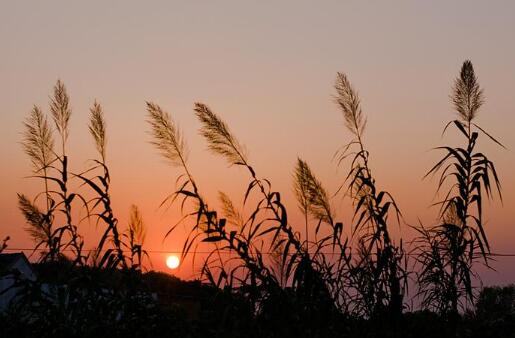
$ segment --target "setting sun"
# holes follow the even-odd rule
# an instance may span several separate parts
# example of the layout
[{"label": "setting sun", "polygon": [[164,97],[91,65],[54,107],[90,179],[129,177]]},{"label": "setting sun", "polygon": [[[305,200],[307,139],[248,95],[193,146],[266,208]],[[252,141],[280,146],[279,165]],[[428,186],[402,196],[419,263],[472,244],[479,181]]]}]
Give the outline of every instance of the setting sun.
[{"label": "setting sun", "polygon": [[171,269],[175,269],[179,267],[180,263],[180,259],[175,255],[171,255],[167,257],[166,262],[167,267]]}]

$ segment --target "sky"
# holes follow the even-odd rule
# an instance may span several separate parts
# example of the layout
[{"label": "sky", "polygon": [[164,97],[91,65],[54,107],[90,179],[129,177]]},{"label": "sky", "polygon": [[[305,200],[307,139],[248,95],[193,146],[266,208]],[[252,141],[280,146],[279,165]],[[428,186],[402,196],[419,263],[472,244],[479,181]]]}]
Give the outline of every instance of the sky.
[{"label": "sky", "polygon": [[[87,128],[89,109],[96,99],[102,104],[107,121],[108,161],[111,170],[113,207],[122,227],[127,222],[130,204],[139,205],[147,225],[146,249],[150,251],[154,269],[163,270],[166,254],[182,249],[186,226],[164,239],[167,230],[180,216],[177,208],[158,208],[162,200],[173,191],[179,170],[167,164],[151,145],[144,101],[153,101],[171,113],[183,131],[189,150],[189,165],[204,195],[215,206],[218,190],[226,191],[240,206],[248,180],[245,170],[228,166],[222,159],[210,154],[198,131],[199,125],[193,113],[194,102],[204,102],[220,115],[249,152],[249,157],[259,176],[268,178],[287,203],[293,224],[300,219],[292,192],[292,172],[298,155],[307,161],[332,195],[344,180],[349,163],[338,166],[332,158],[336,150],[351,139],[333,99],[336,72],[346,73],[359,93],[368,122],[364,141],[370,152],[372,170],[380,187],[394,194],[407,224],[434,224],[438,210],[434,208],[436,179],[421,179],[441,154],[431,148],[447,143],[457,145],[460,140],[451,134],[442,136],[444,125],[455,117],[449,97],[451,86],[464,60],[471,59],[487,98],[476,121],[508,147],[506,151],[483,138],[479,146],[496,164],[503,186],[503,204],[496,200],[486,205],[487,232],[494,252],[515,253],[515,178],[512,174],[515,163],[515,94],[515,45],[513,41],[515,4],[510,1],[400,1],[378,2],[352,1],[219,1],[215,2],[175,1],[83,1],[4,1],[0,1],[0,159],[0,236],[10,235],[9,248],[33,247],[16,204],[16,193],[36,195],[42,183],[30,178],[31,166],[21,147],[22,123],[35,103],[48,112],[49,95],[58,78],[67,86],[73,112],[70,124],[69,152],[72,169],[78,172],[88,167],[87,159],[95,157],[95,149]],[[515,281],[515,257],[505,257],[492,263],[496,271],[481,269],[485,284],[505,284]],[[351,225],[352,212],[349,200],[337,195],[332,204],[347,228]],[[85,222],[79,227],[91,249],[100,230]],[[196,277],[187,261],[174,273],[183,278]],[[407,240],[413,235],[404,224],[395,233]]]}]

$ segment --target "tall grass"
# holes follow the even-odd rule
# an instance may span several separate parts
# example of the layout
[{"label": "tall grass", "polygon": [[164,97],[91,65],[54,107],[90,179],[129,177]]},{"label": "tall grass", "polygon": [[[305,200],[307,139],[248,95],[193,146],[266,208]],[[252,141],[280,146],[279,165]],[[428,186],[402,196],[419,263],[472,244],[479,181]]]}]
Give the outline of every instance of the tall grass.
[{"label": "tall grass", "polygon": [[[307,237],[303,240],[290,222],[280,193],[272,190],[270,181],[258,177],[255,169],[251,166],[246,150],[232,133],[226,123],[207,106],[196,102],[194,110],[201,125],[200,133],[207,142],[209,150],[225,159],[230,165],[243,167],[248,171],[250,180],[244,198],[244,204],[249,203],[251,193],[257,201],[245,222],[235,209],[227,195],[221,195],[222,205],[226,218],[217,218],[217,212],[208,209],[205,201],[200,195],[186,162],[185,142],[171,117],[158,106],[151,103],[147,104],[153,136],[153,143],[172,164],[183,168],[184,175],[179,177],[179,189],[165,200],[173,201],[182,196],[181,206],[193,199],[195,209],[187,214],[179,223],[192,216],[197,219],[184,245],[183,254],[187,254],[196,242],[212,242],[216,244],[203,267],[208,279],[219,286],[224,279],[231,285],[235,275],[242,272],[245,277],[238,280],[239,285],[257,287],[256,280],[264,287],[279,289],[288,285],[301,298],[310,302],[321,299],[334,305],[344,313],[351,312],[361,315],[376,316],[386,313],[402,313],[407,277],[406,261],[402,245],[396,246],[390,236],[388,216],[391,211],[400,223],[401,214],[393,198],[388,192],[378,191],[368,164],[369,154],[364,146],[363,138],[366,122],[360,106],[359,98],[345,75],[338,74],[336,86],[338,104],[343,113],[346,125],[354,138],[339,154],[339,162],[343,161],[348,155],[352,155],[351,168],[347,177],[347,192],[354,201],[356,222],[354,229],[358,251],[356,255],[352,255],[351,240],[344,235],[342,223],[335,221],[329,197],[321,182],[316,178],[306,162],[299,158],[293,173],[295,196],[304,221],[305,236],[310,232],[310,223],[314,221],[315,240],[310,242]],[[241,264],[227,272],[217,251],[227,249],[235,252]],[[217,257],[217,273],[212,273],[209,258]],[[271,259],[265,260],[263,256],[263,243],[267,243],[265,250],[271,253]],[[334,257],[327,258],[323,249],[330,249],[335,253]],[[227,222],[232,226],[228,231]]]},{"label": "tall grass", "polygon": [[[470,61],[465,61],[450,95],[458,118],[448,123],[443,132],[453,127],[464,140],[461,147],[444,146],[437,148],[445,154],[429,171],[426,176],[439,175],[437,191],[445,190],[444,198],[439,202],[438,223],[431,227],[420,225],[410,255],[406,254],[402,238],[396,241],[391,234],[391,226],[404,227],[402,214],[391,193],[379,189],[371,168],[371,156],[365,143],[367,119],[358,94],[345,74],[337,73],[335,101],[342,115],[350,140],[336,154],[338,165],[349,165],[347,175],[336,193],[349,197],[353,208],[349,232],[338,220],[332,197],[305,160],[298,157],[292,171],[292,188],[301,220],[290,217],[281,193],[273,189],[272,182],[258,174],[248,152],[223,119],[205,104],[195,102],[194,113],[200,124],[200,132],[209,150],[233,166],[243,168],[248,176],[241,211],[228,194],[218,192],[219,208],[215,210],[203,195],[190,166],[186,141],[172,116],[156,104],[147,101],[146,110],[153,144],[172,167],[179,170],[175,192],[166,197],[161,204],[178,204],[183,215],[169,230],[164,237],[170,236],[179,226],[186,225],[190,228],[182,247],[182,259],[200,249],[209,248],[200,267],[201,277],[232,297],[227,314],[246,308],[261,328],[269,325],[282,331],[286,322],[307,335],[330,331],[333,325],[352,319],[359,323],[378,323],[396,328],[402,322],[409,274],[408,258],[413,256],[419,295],[422,299],[422,306],[445,316],[456,315],[474,301],[475,266],[480,259],[488,266],[489,245],[483,213],[485,198],[501,197],[500,184],[494,164],[476,147],[481,134],[503,146],[474,121],[485,99]],[[71,113],[69,98],[64,86],[59,80],[54,88],[50,109],[55,131],[41,110],[35,106],[24,123],[23,148],[32,163],[33,177],[41,180],[44,190],[32,199],[22,194],[18,195],[18,204],[27,222],[27,232],[34,239],[37,248],[44,247],[43,261],[56,261],[64,257],[71,258],[73,265],[93,264],[92,274],[75,274],[65,296],[118,311],[117,307],[128,309],[139,301],[132,291],[135,276],[141,276],[145,258],[150,259],[144,248],[147,227],[137,206],[131,206],[127,229],[122,229],[113,209],[110,190],[111,177],[107,157],[107,128],[102,107],[96,101],[90,110],[89,130],[98,154],[85,171],[74,173],[69,168],[67,146]],[[83,251],[84,241],[78,230],[75,204],[79,201],[84,205],[89,219],[103,227],[94,255],[87,258]],[[68,313],[78,322],[83,311],[71,302],[56,304],[45,303],[39,288],[30,304],[55,309],[61,315]],[[100,291],[103,287],[93,275],[98,272],[116,273],[121,281],[112,295],[107,296]],[[82,185],[74,191],[70,191],[70,178]],[[72,249],[71,255],[63,255],[66,249]],[[328,331],[308,330],[323,328]]]},{"label": "tall grass", "polygon": [[[57,81],[50,104],[51,116],[60,139],[61,151],[55,151],[53,133],[46,117],[38,107],[34,107],[24,124],[25,129],[22,144],[24,150],[33,165],[33,177],[44,180],[44,192],[37,195],[33,202],[23,194],[18,194],[18,204],[20,209],[27,221],[29,234],[37,243],[36,249],[44,245],[48,250],[42,257],[43,260],[54,260],[62,255],[62,250],[71,247],[77,264],[83,264],[85,259],[82,253],[83,241],[72,218],[72,204],[75,198],[83,198],[79,195],[69,192],[69,181],[70,175],[68,159],[66,152],[66,143],[69,135],[68,126],[71,114],[71,110],[69,106],[69,98],[64,85],[61,81]],[[57,213],[64,215],[64,224],[60,226],[54,226],[55,217]],[[37,206],[38,198],[43,194],[45,198],[46,209],[42,210]]]},{"label": "tall grass", "polygon": [[137,206],[135,205],[131,205],[130,212],[130,217],[127,229],[123,236],[125,237],[128,242],[125,246],[129,249],[130,254],[129,259],[131,268],[136,269],[143,269],[143,257],[146,257],[151,264],[150,259],[147,251],[143,249],[146,236],[146,226],[142,216]]},{"label": "tall grass", "polygon": [[477,144],[481,133],[501,147],[501,143],[474,122],[477,115],[484,102],[484,97],[471,62],[467,60],[463,64],[459,75],[456,79],[452,91],[451,98],[458,117],[447,124],[444,132],[450,127],[455,127],[456,132],[463,137],[464,143],[462,147],[443,146],[436,148],[444,152],[444,156],[429,171],[426,176],[440,174],[437,190],[447,189],[443,200],[435,204],[439,206],[439,224],[430,228],[419,227],[420,236],[416,242],[419,248],[418,262],[423,266],[418,275],[418,282],[424,305],[443,313],[456,313],[474,301],[473,281],[477,276],[472,266],[481,258],[487,266],[490,250],[483,214],[485,196],[489,200],[496,192],[502,201],[500,182],[494,165],[485,154],[477,150]]},{"label": "tall grass", "polygon": [[67,155],[66,147],[69,134],[69,121],[72,113],[66,88],[59,79],[54,87],[54,92],[50,104],[51,115],[61,142],[61,152],[56,157],[60,167],[55,167],[58,177],[48,178],[57,183],[60,190],[57,194],[62,202],[57,204],[64,215],[66,219],[64,227],[70,239],[64,247],[71,247],[75,258],[75,263],[79,264],[83,264],[86,258],[82,253],[84,243],[82,237],[78,232],[77,224],[73,221],[72,210],[72,201],[81,195],[69,192],[69,182],[70,176],[69,163],[69,159]]},{"label": "tall grass", "polygon": [[[111,206],[110,187],[110,174],[106,159],[106,147],[107,143],[106,124],[102,108],[99,103],[95,102],[90,110],[90,117],[89,130],[95,144],[99,157],[98,159],[93,160],[93,165],[84,173],[76,175],[85,185],[92,189],[96,196],[88,201],[90,212],[87,217],[97,217],[96,224],[100,222],[105,223],[105,229],[100,239],[95,253],[98,257],[94,260],[100,266],[116,267],[120,265],[124,268],[128,267],[125,256],[123,252],[122,238],[118,226],[118,220],[115,216]],[[107,240],[111,240],[114,245],[114,251],[110,248],[104,251],[104,246]],[[97,172],[101,171],[91,178],[84,175]]]},{"label": "tall grass", "polygon": [[[98,155],[97,159],[92,160],[92,165],[83,172],[75,173],[70,170],[67,152],[67,142],[69,135],[69,123],[71,116],[70,100],[65,87],[61,81],[56,82],[50,104],[50,114],[55,127],[54,131],[45,115],[40,108],[34,107],[25,122],[22,145],[32,164],[33,177],[43,180],[45,189],[32,200],[24,194],[18,194],[18,205],[27,223],[26,230],[36,244],[36,249],[45,248],[41,261],[53,261],[63,258],[72,259],[75,264],[82,265],[87,264],[88,258],[96,265],[104,267],[128,269],[127,258],[123,250],[128,247],[131,252],[131,260],[134,264],[134,254],[139,262],[133,265],[138,268],[142,257],[146,253],[141,247],[144,236],[141,229],[134,233],[133,223],[129,223],[127,239],[128,243],[124,243],[122,234],[118,226],[118,220],[113,213],[110,191],[110,173],[107,163],[107,144],[106,123],[101,105],[95,102],[90,110],[89,131],[93,139]],[[105,228],[92,255],[83,253],[84,241],[78,230],[78,224],[87,219],[94,219],[96,224],[104,224]],[[79,211],[73,207],[76,201],[80,201],[81,205],[86,210],[87,216],[78,221],[74,220]],[[78,180],[81,186],[74,191],[69,191],[70,179]],[[54,141],[54,133],[57,133],[60,149],[56,151]],[[40,207],[41,197],[45,197],[45,208]],[[64,256],[64,251],[71,249],[71,254]],[[84,186],[90,189],[89,193],[82,190]],[[91,192],[94,196],[88,200],[83,196],[90,196]]]},{"label": "tall grass", "polygon": [[346,128],[354,138],[340,150],[338,157],[339,163],[350,156],[351,166],[346,179],[347,184],[346,193],[351,197],[354,207],[354,218],[353,235],[357,236],[358,250],[349,275],[352,280],[351,284],[356,289],[355,305],[358,312],[370,316],[385,314],[400,314],[403,309],[403,301],[407,279],[407,273],[404,262],[405,257],[402,245],[398,246],[392,240],[389,228],[391,223],[388,218],[389,214],[393,214],[399,224],[401,213],[395,201],[389,192],[378,190],[376,183],[369,166],[370,155],[363,142],[366,125],[366,118],[363,114],[359,97],[345,74],[338,73],[335,87],[337,92],[336,101],[343,115]]},{"label": "tall grass", "polygon": [[[277,280],[265,265],[261,254],[252,244],[252,238],[260,228],[255,229],[245,236],[244,231],[248,226],[248,222],[234,230],[226,228],[227,223],[225,218],[219,219],[216,211],[210,209],[200,192],[187,164],[187,157],[186,144],[175,122],[168,113],[154,103],[147,103],[148,120],[152,130],[153,143],[165,158],[174,166],[181,168],[184,173],[178,177],[178,187],[175,193],[167,197],[163,203],[181,199],[181,208],[184,208],[187,202],[191,202],[192,211],[187,211],[183,219],[168,231],[167,236],[175,229],[177,225],[192,216],[194,223],[183,247],[183,259],[191,250],[193,245],[197,246],[198,242],[214,243],[215,247],[205,260],[202,271],[204,275],[216,285],[231,285],[235,282],[245,283],[250,282],[254,284],[258,281],[269,286],[277,285]],[[221,137],[214,129],[205,129],[204,134],[212,133],[212,138],[214,142],[210,145],[213,150],[219,152],[231,160],[233,164],[246,162],[243,152],[237,142],[220,121],[216,121],[217,127],[225,134]],[[243,264],[238,264],[230,271],[226,271],[218,251],[226,249],[234,251]],[[211,269],[213,267],[212,256],[216,258],[218,272],[216,281]]]}]

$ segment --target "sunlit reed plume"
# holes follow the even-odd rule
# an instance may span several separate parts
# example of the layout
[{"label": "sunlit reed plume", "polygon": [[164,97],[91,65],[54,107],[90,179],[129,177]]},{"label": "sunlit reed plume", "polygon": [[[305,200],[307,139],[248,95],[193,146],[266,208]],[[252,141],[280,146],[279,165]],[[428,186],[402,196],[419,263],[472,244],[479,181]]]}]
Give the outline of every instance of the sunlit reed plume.
[{"label": "sunlit reed plume", "polygon": [[34,106],[29,116],[24,123],[25,129],[23,135],[22,145],[25,152],[28,156],[32,163],[34,172],[38,174],[41,170],[45,170],[52,163],[55,158],[53,150],[54,144],[52,132],[47,119],[43,114],[40,108]]},{"label": "sunlit reed plume", "polygon": [[221,205],[223,215],[226,219],[228,223],[238,228],[242,228],[244,223],[243,217],[239,211],[237,210],[229,196],[220,190],[218,195]]},{"label": "sunlit reed plume", "polygon": [[148,121],[151,127],[151,133],[153,137],[151,143],[156,146],[163,156],[175,166],[185,166],[187,159],[187,151],[185,142],[176,124],[168,113],[162,110],[160,106],[147,101]]},{"label": "sunlit reed plume", "polygon": [[146,235],[146,227],[141,214],[137,206],[135,205],[131,205],[130,210],[129,230],[131,236],[134,240],[134,243],[138,245],[143,245]]},{"label": "sunlit reed plume", "polygon": [[37,243],[47,242],[52,236],[51,231],[51,224],[45,220],[44,214],[40,211],[38,207],[29,200],[26,196],[22,194],[18,194],[18,206],[24,217],[28,225],[25,229],[32,239]]},{"label": "sunlit reed plume", "polygon": [[452,92],[451,98],[458,114],[463,122],[469,123],[473,120],[484,101],[483,95],[483,91],[480,87],[475,74],[471,61],[467,60],[463,63],[461,70],[460,76],[456,78]]},{"label": "sunlit reed plume", "polygon": [[333,223],[333,218],[328,196],[321,183],[314,175],[306,162],[299,158],[298,158],[295,170],[295,192],[299,207],[302,211],[307,210],[316,219],[331,224]]},{"label": "sunlit reed plume", "polygon": [[64,84],[59,79],[54,87],[54,94],[51,99],[50,106],[52,117],[56,126],[57,130],[61,136],[63,154],[65,151],[65,143],[68,137],[68,126],[71,114],[71,109],[69,106],[69,97],[65,88]]},{"label": "sunlit reed plume", "polygon": [[202,124],[200,132],[203,137],[207,140],[209,149],[215,153],[224,156],[232,166],[237,164],[244,165],[247,163],[247,159],[245,151],[236,138],[233,136],[225,122],[223,121],[205,105],[201,103],[195,103],[195,107],[194,109],[199,120]]},{"label": "sunlit reed plume", "polygon": [[102,158],[102,162],[105,162],[106,154],[106,128],[105,121],[102,108],[100,104],[95,101],[92,108],[89,109],[91,113],[90,118],[89,130],[95,141],[96,147],[98,151]]},{"label": "sunlit reed plume", "polygon": [[337,94],[335,99],[341,110],[342,111],[346,127],[357,137],[360,138],[366,125],[366,120],[362,113],[359,96],[352,86],[346,75],[338,72],[335,87]]}]

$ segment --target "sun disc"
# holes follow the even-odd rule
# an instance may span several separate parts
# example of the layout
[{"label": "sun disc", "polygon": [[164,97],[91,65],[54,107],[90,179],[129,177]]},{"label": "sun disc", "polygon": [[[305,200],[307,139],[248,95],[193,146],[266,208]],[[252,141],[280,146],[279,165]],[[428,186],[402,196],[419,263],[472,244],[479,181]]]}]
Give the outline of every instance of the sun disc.
[{"label": "sun disc", "polygon": [[180,263],[180,261],[178,257],[174,255],[171,255],[167,257],[166,262],[167,267],[171,269],[175,269],[179,267]]}]

